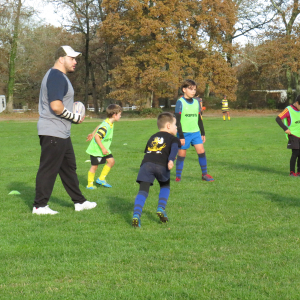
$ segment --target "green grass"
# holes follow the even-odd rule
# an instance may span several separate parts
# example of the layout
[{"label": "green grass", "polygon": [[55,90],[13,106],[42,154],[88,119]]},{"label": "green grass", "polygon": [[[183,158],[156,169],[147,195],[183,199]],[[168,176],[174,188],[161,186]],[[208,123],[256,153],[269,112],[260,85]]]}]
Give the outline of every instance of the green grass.
[{"label": "green grass", "polygon": [[[76,212],[58,177],[49,205],[60,214],[53,216],[39,216],[31,214],[35,190],[35,178],[39,162],[40,149],[36,129],[36,122],[0,121],[1,158],[0,163],[1,176],[0,235],[0,299],[9,299],[299,299],[300,290],[299,251],[300,241],[300,201],[297,189],[300,179],[288,177],[291,150],[286,150],[286,138],[273,117],[255,118],[233,118],[231,122],[224,122],[220,117],[204,119],[207,141],[205,145],[209,172],[215,179],[214,183],[202,182],[197,156],[194,149],[188,150],[181,182],[175,183],[175,169],[171,175],[171,192],[167,209],[170,223],[160,224],[155,213],[159,189],[157,182],[151,189],[142,214],[142,229],[131,228],[132,212],[138,185],[135,181],[147,139],[156,131],[156,121],[152,119],[137,121],[121,121],[116,123],[112,148],[116,163],[106,180],[114,187],[109,189],[99,187],[96,191],[85,190],[88,168],[85,137],[101,122],[88,122],[72,127],[72,138],[77,160],[77,171],[81,189],[88,200],[97,202],[98,206],[91,211]],[[7,195],[12,190],[18,190],[22,195]]]}]

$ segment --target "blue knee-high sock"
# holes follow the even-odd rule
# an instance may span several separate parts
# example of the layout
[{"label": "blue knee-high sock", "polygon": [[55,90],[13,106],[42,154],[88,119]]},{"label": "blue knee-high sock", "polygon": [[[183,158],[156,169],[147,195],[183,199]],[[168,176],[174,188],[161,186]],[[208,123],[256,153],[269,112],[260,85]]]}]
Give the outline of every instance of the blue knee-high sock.
[{"label": "blue knee-high sock", "polygon": [[135,199],[134,210],[133,214],[137,214],[141,217],[142,212],[143,208],[143,207],[148,196],[148,193],[144,191],[139,191]]},{"label": "blue knee-high sock", "polygon": [[202,175],[206,175],[207,173],[207,161],[206,157],[205,152],[204,153],[198,154],[198,158],[200,166],[202,171]]},{"label": "blue knee-high sock", "polygon": [[184,162],[185,157],[182,157],[178,155],[176,161],[176,177],[177,177],[181,178],[182,170],[183,170]]},{"label": "blue knee-high sock", "polygon": [[160,208],[160,207],[165,210],[170,193],[170,186],[165,186],[167,187],[162,187],[160,190],[159,196],[158,207],[156,208]]}]

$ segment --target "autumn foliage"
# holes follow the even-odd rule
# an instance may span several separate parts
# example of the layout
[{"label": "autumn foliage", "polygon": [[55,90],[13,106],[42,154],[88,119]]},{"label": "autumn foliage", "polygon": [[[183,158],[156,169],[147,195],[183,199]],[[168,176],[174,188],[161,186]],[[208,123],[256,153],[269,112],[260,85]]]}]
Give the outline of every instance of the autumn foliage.
[{"label": "autumn foliage", "polygon": [[223,38],[224,34],[232,25],[227,21],[234,19],[234,10],[222,1],[180,1],[176,0],[164,1],[142,1],[132,0],[124,2],[122,6],[118,5],[116,0],[113,6],[110,0],[102,4],[107,7],[107,18],[103,24],[102,30],[108,38],[112,38],[119,41],[120,55],[120,63],[111,71],[112,77],[110,84],[112,88],[111,96],[124,102],[132,102],[139,101],[143,104],[158,106],[157,99],[167,97],[171,99],[178,96],[178,88],[184,78],[194,78],[198,84],[199,93],[205,93],[206,84],[210,86],[210,92],[220,95],[225,93],[230,94],[231,98],[235,99],[236,80],[234,72],[221,54],[227,46]]},{"label": "autumn foliage", "polygon": [[[27,8],[26,14],[21,13],[16,55],[13,92],[15,100],[33,104],[38,103],[38,91],[43,75],[53,64],[53,54],[60,45],[69,44],[83,53],[75,73],[71,77],[78,99],[96,108],[117,101],[124,105],[138,105],[144,107],[158,107],[162,102],[167,105],[172,100],[176,100],[180,93],[179,88],[183,80],[189,78],[197,82],[197,93],[209,104],[210,98],[219,99],[226,95],[230,102],[237,100],[236,105],[243,99],[250,99],[253,90],[266,89],[287,89],[291,100],[295,89],[300,94],[299,78],[300,74],[299,55],[300,46],[298,16],[300,11],[298,0],[279,1],[245,0],[149,0],[46,0],[58,5],[59,10],[68,12],[65,16],[66,24],[64,28],[43,25],[33,20],[34,13]],[[0,24],[11,24],[0,29],[0,94],[7,93],[7,84],[10,71],[9,62],[11,57],[14,15],[10,13],[16,3],[12,0],[6,0],[0,6]],[[246,34],[259,28],[256,43],[248,42],[242,48],[233,42],[238,35]]]}]

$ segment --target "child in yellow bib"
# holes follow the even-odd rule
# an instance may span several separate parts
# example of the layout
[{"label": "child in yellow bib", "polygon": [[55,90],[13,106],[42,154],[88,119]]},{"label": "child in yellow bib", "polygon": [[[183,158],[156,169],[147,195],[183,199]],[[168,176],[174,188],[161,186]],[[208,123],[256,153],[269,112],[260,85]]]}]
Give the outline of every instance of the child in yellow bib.
[{"label": "child in yellow bib", "polygon": [[89,134],[87,139],[90,143],[86,151],[90,155],[91,163],[91,167],[88,173],[88,182],[87,189],[96,189],[93,183],[94,183],[95,174],[97,170],[99,164],[107,163],[103,168],[101,175],[97,178],[96,183],[105,187],[112,187],[106,181],[106,177],[111,169],[114,165],[115,161],[111,153],[110,148],[113,136],[114,121],[119,121],[121,117],[122,109],[119,105],[112,104],[107,107],[106,111],[107,115],[107,119],[105,120],[98,126],[96,128],[92,134]]},{"label": "child in yellow bib", "polygon": [[225,95],[224,98],[221,102],[222,106],[223,119],[225,122],[225,114],[227,114],[227,118],[230,122],[231,119],[230,118],[229,110],[228,101]]}]

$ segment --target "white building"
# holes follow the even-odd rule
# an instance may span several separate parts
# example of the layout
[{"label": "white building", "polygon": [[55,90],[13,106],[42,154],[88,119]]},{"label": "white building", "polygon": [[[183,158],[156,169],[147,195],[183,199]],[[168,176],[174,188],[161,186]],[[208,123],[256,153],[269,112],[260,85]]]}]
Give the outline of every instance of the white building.
[{"label": "white building", "polygon": [[0,113],[4,111],[6,108],[6,99],[4,95],[0,95]]}]

